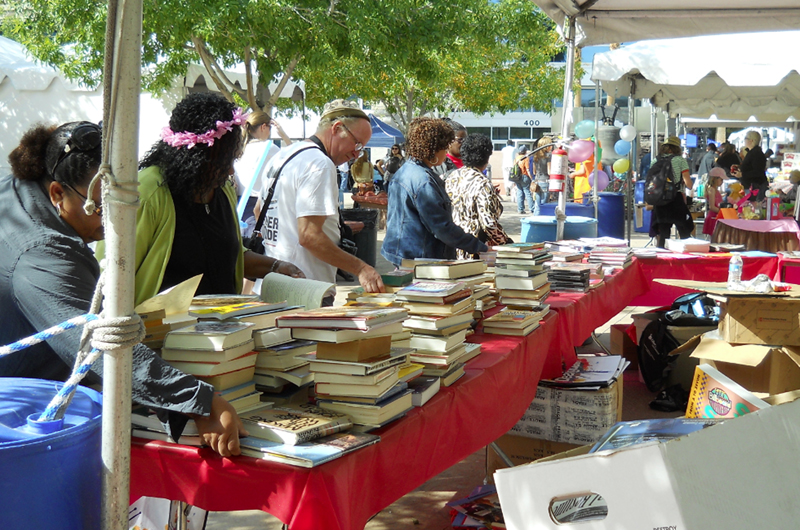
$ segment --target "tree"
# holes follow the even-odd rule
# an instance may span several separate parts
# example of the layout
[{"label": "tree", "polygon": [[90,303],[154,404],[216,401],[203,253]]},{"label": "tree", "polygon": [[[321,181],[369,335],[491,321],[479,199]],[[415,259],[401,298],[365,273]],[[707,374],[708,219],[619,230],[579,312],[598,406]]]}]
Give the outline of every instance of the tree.
[{"label": "tree", "polygon": [[[290,2],[275,0],[145,0],[143,22],[143,87],[155,93],[169,87],[186,72],[188,64],[202,62],[220,91],[228,97],[268,111],[273,107],[299,104],[278,99],[279,90],[269,94],[267,88],[272,81],[285,82],[292,77],[306,81],[308,107],[317,108],[333,97],[358,96],[368,101],[382,102],[403,129],[412,116],[458,107],[477,112],[511,110],[528,104],[547,111],[558,74],[544,64],[557,48],[557,37],[544,16],[527,0],[504,0],[497,5],[481,0],[459,0],[458,5],[440,0],[297,0]],[[101,81],[107,4],[98,0],[11,0],[14,15],[4,19],[3,31],[28,47],[35,56],[61,69],[67,76],[93,86]],[[225,76],[225,69],[243,63],[248,74],[248,86],[240,87]]]}]

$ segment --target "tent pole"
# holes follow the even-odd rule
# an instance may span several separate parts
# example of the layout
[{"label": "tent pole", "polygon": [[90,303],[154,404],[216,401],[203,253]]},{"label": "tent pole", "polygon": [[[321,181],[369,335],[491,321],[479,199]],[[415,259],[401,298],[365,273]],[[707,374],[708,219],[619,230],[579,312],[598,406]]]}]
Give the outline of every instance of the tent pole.
[{"label": "tent pole", "polygon": [[600,102],[600,84],[599,80],[595,80],[595,152],[594,154],[595,158],[593,182],[593,195],[595,219],[597,220],[599,229],[599,225],[598,186],[598,167],[601,163],[599,151],[599,141],[597,141],[597,132],[599,128]]},{"label": "tent pole", "polygon": [[[572,106],[572,87],[574,76],[575,50],[575,30],[576,24],[575,17],[569,16],[568,23],[564,26],[568,29],[565,33],[565,37],[567,48],[564,95],[562,107],[563,111],[561,129],[561,136],[565,141],[569,132],[569,127],[572,118],[571,114]],[[566,201],[566,194],[563,188],[559,193],[556,211],[557,228],[556,239],[562,241],[564,232]],[[564,183],[564,188],[566,188],[566,179]]]},{"label": "tent pole", "polygon": [[658,134],[657,121],[658,119],[656,107],[651,105],[651,144],[650,151],[651,165],[655,162],[656,156],[657,134]]},{"label": "tent pole", "polygon": [[[107,247],[104,294],[105,298],[104,309],[107,318],[133,314],[134,284],[135,226],[136,209],[123,206],[119,202],[131,202],[131,194],[124,191],[137,191],[139,96],[140,92],[141,60],[142,0],[111,0],[116,2],[117,17],[113,23],[115,39],[113,68],[104,75],[111,77],[112,93],[105,96],[107,102],[111,96],[110,131],[110,156],[111,168],[116,177],[118,187],[110,187],[106,206],[108,210],[105,231]],[[129,495],[132,364],[131,347],[104,354],[102,433],[103,489],[103,510],[102,529],[107,530],[122,530],[128,528]]]},{"label": "tent pole", "polygon": [[[631,238],[633,215],[633,164],[630,162],[626,177],[627,184],[625,198],[626,224],[628,246],[631,246]],[[631,88],[628,99],[629,119],[629,125],[636,127],[635,122],[635,101],[633,95],[635,91],[635,81],[631,79]],[[636,141],[638,138],[638,131],[637,136],[631,143],[631,149],[628,155],[630,161],[636,160]]]}]

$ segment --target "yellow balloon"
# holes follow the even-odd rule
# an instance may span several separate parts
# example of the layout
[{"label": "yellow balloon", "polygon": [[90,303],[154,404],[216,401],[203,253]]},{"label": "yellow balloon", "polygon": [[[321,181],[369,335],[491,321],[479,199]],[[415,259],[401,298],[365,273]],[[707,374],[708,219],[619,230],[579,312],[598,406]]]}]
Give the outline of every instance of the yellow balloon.
[{"label": "yellow balloon", "polygon": [[614,172],[619,173],[623,173],[627,172],[630,166],[630,161],[626,158],[620,158],[613,163],[613,168]]}]

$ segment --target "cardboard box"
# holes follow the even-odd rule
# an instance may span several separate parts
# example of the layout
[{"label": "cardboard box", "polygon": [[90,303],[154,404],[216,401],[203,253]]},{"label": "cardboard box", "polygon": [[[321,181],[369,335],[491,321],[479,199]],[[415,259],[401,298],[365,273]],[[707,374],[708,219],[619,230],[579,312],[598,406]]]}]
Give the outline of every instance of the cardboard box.
[{"label": "cardboard box", "polygon": [[610,350],[612,355],[620,355],[630,362],[628,369],[634,370],[638,370],[638,349],[636,345],[626,332],[630,324],[613,324],[610,329]]},{"label": "cardboard box", "polygon": [[[582,446],[577,444],[571,444],[518,436],[511,434],[505,434],[493,442],[515,466],[527,464],[540,459],[563,453]],[[486,464],[486,476],[491,480],[496,470],[509,467],[491,444],[487,447]]]},{"label": "cardboard box", "polygon": [[[639,529],[705,529],[750,530],[758,528],[795,529],[800,514],[796,493],[800,486],[800,400],[756,411],[665,443],[651,443],[634,446],[614,452],[601,452],[498,470],[494,476],[507,528],[517,530],[576,528],[583,530]],[[608,508],[602,519],[566,525],[555,522],[550,507],[563,500],[585,497],[587,493],[596,494]]]},{"label": "cardboard box", "polygon": [[735,296],[717,297],[723,310],[721,315],[719,328],[722,339],[732,343],[800,346],[800,298],[761,296]]},{"label": "cardboard box", "polygon": [[691,356],[700,362],[709,364],[750,391],[767,393],[773,395],[789,391],[800,389],[800,348],[757,345],[734,345],[719,339],[719,334],[711,332],[702,336],[697,346]]},{"label": "cardboard box", "polygon": [[539,386],[535,398],[522,417],[512,428],[508,434],[551,441],[582,445],[594,443],[612,426],[621,419],[622,405],[622,391],[623,383],[621,379],[606,387],[596,390],[571,390]]}]

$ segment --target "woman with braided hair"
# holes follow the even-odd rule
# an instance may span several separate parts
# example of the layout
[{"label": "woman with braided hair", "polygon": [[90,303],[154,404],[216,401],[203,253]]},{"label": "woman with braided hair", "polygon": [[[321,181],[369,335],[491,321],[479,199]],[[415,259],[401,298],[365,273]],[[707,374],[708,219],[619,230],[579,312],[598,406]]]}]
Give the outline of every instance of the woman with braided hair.
[{"label": "woman with braided hair", "polygon": [[[9,157],[13,175],[0,180],[0,299],[0,344],[6,345],[88,312],[100,273],[99,264],[88,244],[103,239],[101,186],[89,186],[100,165],[102,131],[98,125],[88,122],[71,122],[58,127],[38,125],[27,131]],[[239,434],[246,433],[233,408],[222,398],[215,395],[213,387],[172,367],[146,346],[138,343],[133,349],[132,397],[134,402],[152,408],[170,427],[170,434],[177,439],[189,417],[193,417],[204,441],[223,456],[239,453]],[[80,345],[81,329],[72,329],[21,351],[0,357],[0,377],[27,377],[64,381],[70,376]],[[91,385],[101,383],[102,358],[93,364],[83,383]]]},{"label": "woman with braided hair", "polygon": [[135,301],[137,305],[161,291],[199,274],[204,274],[196,294],[228,294],[241,292],[244,278],[261,278],[272,271],[301,278],[304,274],[292,264],[259,254],[243,247],[236,213],[237,199],[232,177],[234,160],[241,154],[241,127],[247,119],[241,111],[219,94],[207,93],[193,93],[184,98],[173,110],[168,127],[162,129],[161,140],[155,144],[140,163],[139,183],[140,203],[137,213],[135,275]]}]

